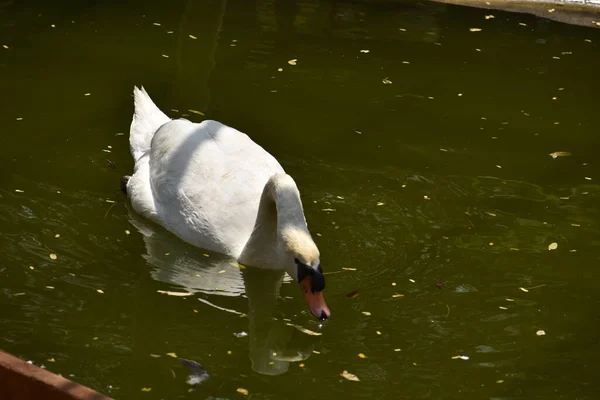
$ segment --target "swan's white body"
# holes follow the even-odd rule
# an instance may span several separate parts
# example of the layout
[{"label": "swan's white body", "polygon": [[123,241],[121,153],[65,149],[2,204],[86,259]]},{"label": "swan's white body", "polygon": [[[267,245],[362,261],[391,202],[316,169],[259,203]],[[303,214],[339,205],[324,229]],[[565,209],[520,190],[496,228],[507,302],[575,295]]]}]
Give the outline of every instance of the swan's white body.
[{"label": "swan's white body", "polygon": [[294,279],[300,281],[312,312],[317,318],[326,319],[330,314],[320,293],[324,287],[324,279],[320,267],[319,252],[308,230],[298,189],[293,179],[286,174],[277,160],[243,133],[216,121],[191,122],[185,119],[171,120],[155,105],[145,90],[134,88],[135,112],[130,131],[130,148],[135,161],[134,174],[127,182],[126,190],[135,211],[163,226],[190,244],[234,257],[242,263],[258,267],[285,270]]},{"label": "swan's white body", "polygon": [[[265,185],[271,176],[285,172],[277,160],[243,133],[216,121],[207,120],[201,123],[193,123],[185,119],[171,120],[154,105],[146,92],[136,89],[136,114],[131,129],[131,149],[136,160],[135,171],[128,185],[133,207],[136,211],[160,224],[193,245],[239,258],[254,228],[261,196]],[[143,125],[137,120],[139,103],[144,111],[152,106],[157,109],[152,113],[142,115],[152,115],[155,121],[145,119]]]}]

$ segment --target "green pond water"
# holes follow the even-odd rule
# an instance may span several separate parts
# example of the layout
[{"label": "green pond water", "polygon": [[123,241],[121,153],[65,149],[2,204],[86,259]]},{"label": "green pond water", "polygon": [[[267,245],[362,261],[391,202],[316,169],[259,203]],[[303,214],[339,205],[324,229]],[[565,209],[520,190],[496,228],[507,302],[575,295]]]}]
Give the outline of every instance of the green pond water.
[{"label": "green pond water", "polygon": [[[118,399],[347,399],[594,399],[598,397],[600,302],[599,146],[600,30],[554,22],[529,15],[412,1],[65,1],[14,1],[0,1],[0,119],[2,130],[0,205],[0,348]],[[333,315],[324,325],[310,315],[297,286],[274,273],[234,267],[225,257],[194,248],[136,215],[119,189],[120,177],[133,171],[127,136],[133,110],[132,86],[144,85],[158,105],[173,118],[216,119],[243,131],[274,155],[297,181],[327,277],[325,296]],[[197,386],[186,383],[190,371],[167,353],[202,363],[212,377]],[[157,291],[191,292],[187,297],[171,297]],[[359,383],[340,377],[343,370],[359,377]],[[572,154],[553,158],[548,154],[559,151]],[[294,325],[322,334],[311,336]]]}]

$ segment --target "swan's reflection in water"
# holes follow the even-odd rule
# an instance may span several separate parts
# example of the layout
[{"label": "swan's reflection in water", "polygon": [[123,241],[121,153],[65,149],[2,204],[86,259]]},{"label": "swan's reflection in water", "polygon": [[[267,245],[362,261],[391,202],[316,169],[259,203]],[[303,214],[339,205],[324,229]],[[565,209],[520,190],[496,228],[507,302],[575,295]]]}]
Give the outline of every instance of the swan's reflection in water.
[{"label": "swan's reflection in water", "polygon": [[[280,318],[274,318],[280,288],[285,279],[290,279],[284,272],[247,267],[241,270],[234,259],[222,255],[212,254],[208,257],[204,256],[204,251],[189,245],[163,229],[143,219],[128,206],[129,220],[142,234],[146,249],[144,257],[152,267],[151,276],[155,280],[182,287],[174,290],[208,294],[212,299],[216,295],[236,297],[246,295],[248,299],[248,326],[249,353],[252,369],[260,374],[277,375],[287,372],[290,362],[303,361],[310,357],[318,339],[303,334]],[[228,312],[242,314],[239,310],[226,309],[203,299],[204,303]]]}]

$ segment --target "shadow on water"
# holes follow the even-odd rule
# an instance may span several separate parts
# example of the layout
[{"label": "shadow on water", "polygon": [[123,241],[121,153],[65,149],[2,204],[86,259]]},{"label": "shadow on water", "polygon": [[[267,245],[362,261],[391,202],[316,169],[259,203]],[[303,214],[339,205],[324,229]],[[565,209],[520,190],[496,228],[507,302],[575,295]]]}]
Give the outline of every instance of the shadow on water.
[{"label": "shadow on water", "polygon": [[[171,291],[194,293],[202,303],[226,312],[243,316],[247,314],[248,324],[249,357],[254,371],[268,375],[278,375],[287,372],[290,362],[296,362],[308,359],[314,346],[314,340],[309,340],[294,327],[287,318],[278,317],[277,308],[282,283],[290,280],[283,272],[240,266],[235,259],[214,253],[209,254],[202,250],[187,244],[162,228],[146,221],[128,207],[130,221],[142,235],[146,250],[144,257],[151,267],[151,275],[154,280],[178,286]],[[248,301],[248,312],[226,308],[218,305],[220,296],[231,297],[246,297]]]}]

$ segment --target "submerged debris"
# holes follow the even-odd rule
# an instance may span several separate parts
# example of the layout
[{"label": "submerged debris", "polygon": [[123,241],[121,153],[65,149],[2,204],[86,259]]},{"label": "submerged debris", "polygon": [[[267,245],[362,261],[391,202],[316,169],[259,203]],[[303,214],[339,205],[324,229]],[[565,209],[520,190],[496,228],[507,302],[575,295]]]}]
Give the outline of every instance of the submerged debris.
[{"label": "submerged debris", "polygon": [[190,370],[190,374],[186,382],[190,385],[197,385],[209,378],[209,375],[205,368],[199,363],[195,361],[182,358],[180,358],[181,363]]}]

